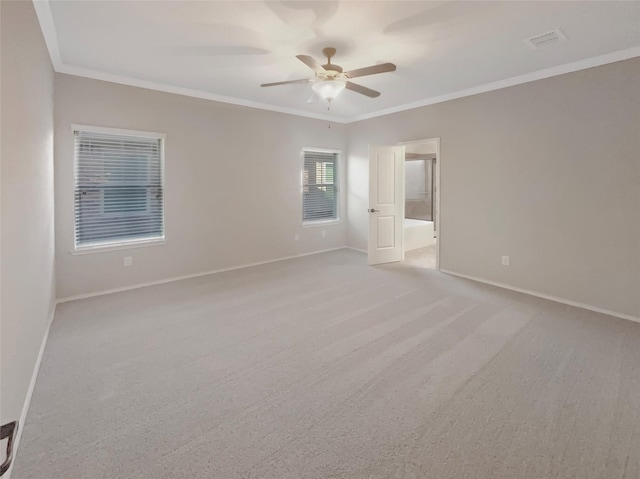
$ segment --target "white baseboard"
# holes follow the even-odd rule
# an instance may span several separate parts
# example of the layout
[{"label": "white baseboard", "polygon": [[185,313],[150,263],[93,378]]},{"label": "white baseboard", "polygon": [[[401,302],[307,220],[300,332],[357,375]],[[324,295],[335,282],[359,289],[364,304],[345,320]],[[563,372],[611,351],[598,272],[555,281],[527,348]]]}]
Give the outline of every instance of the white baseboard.
[{"label": "white baseboard", "polygon": [[357,248],[351,246],[347,246],[344,248],[348,249],[352,249],[351,250],[366,254],[368,254],[368,251],[363,249]]},{"label": "white baseboard", "polygon": [[526,294],[548,300],[604,314],[636,322],[640,322],[640,317],[608,310],[584,303],[569,300],[517,287],[502,283],[496,282],[482,278],[472,276],[441,269],[440,271],[447,274],[458,277],[494,286],[509,290]]},{"label": "white baseboard", "polygon": [[60,303],[99,296],[141,288],[156,285],[213,274],[241,269],[282,261],[313,255],[334,251],[347,248],[346,246],[332,248],[289,256],[258,262],[231,267],[212,270],[191,274],[173,277],[157,280],[116,288],[104,290],[61,298],[56,302]]},{"label": "white baseboard", "polygon": [[21,438],[30,404],[34,390],[39,370],[48,338],[50,330],[55,314],[56,306],[57,302],[54,302],[49,312],[47,328],[43,337],[37,359],[33,371],[26,398],[25,399],[19,420],[18,428],[13,446],[13,462],[11,467],[6,473],[6,479],[10,479],[12,469],[16,459]]}]

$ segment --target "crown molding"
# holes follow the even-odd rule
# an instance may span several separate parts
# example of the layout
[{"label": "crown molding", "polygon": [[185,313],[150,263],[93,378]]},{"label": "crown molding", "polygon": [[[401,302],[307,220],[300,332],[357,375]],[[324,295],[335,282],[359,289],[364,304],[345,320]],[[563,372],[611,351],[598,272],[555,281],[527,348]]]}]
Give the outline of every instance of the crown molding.
[{"label": "crown molding", "polygon": [[281,113],[344,124],[356,122],[461,98],[577,71],[620,61],[640,56],[640,45],[630,48],[553,67],[462,90],[401,105],[349,118],[342,118],[331,115],[325,115],[222,95],[204,91],[154,82],[131,77],[111,74],[100,71],[65,64],[62,60],[55,26],[49,0],[32,0],[41,28],[54,70],[61,73],[147,89],[197,98]]},{"label": "crown molding", "polygon": [[258,102],[220,95],[204,91],[143,80],[131,77],[116,75],[94,70],[62,64],[55,68],[55,72],[76,76],[136,87],[157,91],[185,96],[241,106],[321,120],[344,124],[347,122],[344,118],[314,113]]},{"label": "crown molding", "polygon": [[54,69],[56,72],[58,68],[62,63],[57,35],[49,0],[33,0],[33,4],[49,54]]},{"label": "crown molding", "polygon": [[65,64],[62,59],[55,25],[49,0],[32,0],[49,54],[55,72],[141,88],[192,97],[264,110],[344,124],[347,120],[331,115],[319,114],[306,111],[216,94],[209,92],[188,88],[154,82],[126,76],[111,74],[100,71]]},{"label": "crown molding", "polygon": [[351,123],[413,109],[434,104],[501,89],[543,79],[594,67],[638,57],[640,57],[640,45],[631,48],[581,60],[521,75],[463,90],[442,95],[370,113],[349,118],[346,122]]}]

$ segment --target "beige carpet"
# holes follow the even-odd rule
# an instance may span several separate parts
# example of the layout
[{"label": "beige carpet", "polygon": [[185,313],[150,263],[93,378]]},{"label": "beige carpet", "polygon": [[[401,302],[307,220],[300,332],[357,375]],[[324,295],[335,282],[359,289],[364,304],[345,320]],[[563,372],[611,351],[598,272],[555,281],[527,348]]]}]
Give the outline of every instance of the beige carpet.
[{"label": "beige carpet", "polygon": [[520,478],[640,478],[640,325],[405,265],[366,267],[363,254],[341,251],[58,305],[12,479],[179,478],[358,478],[468,478],[481,479]]},{"label": "beige carpet", "polygon": [[405,258],[404,262],[409,266],[420,268],[432,269],[436,269],[436,244],[425,247],[405,252]]}]

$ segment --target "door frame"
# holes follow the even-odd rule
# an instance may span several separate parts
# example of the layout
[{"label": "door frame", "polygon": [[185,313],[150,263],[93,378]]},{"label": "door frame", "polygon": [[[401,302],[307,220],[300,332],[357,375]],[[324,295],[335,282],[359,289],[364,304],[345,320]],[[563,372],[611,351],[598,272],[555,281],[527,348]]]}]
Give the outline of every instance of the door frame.
[{"label": "door frame", "polygon": [[[436,142],[436,173],[435,177],[436,201],[436,219],[434,224],[436,233],[436,271],[440,271],[441,227],[441,169],[442,159],[440,149],[440,137],[434,137],[417,140],[413,140],[398,142],[397,145],[403,146],[407,146],[431,142]],[[405,174],[406,158],[403,162],[402,185],[402,194],[405,198],[406,190],[406,179]],[[405,241],[403,232],[402,239],[402,261],[405,261]]]}]

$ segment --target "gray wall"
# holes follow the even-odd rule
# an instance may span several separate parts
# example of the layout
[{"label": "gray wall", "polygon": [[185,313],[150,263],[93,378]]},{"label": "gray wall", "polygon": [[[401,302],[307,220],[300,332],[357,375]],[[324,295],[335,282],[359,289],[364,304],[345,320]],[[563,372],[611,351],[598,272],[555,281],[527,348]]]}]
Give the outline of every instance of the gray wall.
[{"label": "gray wall", "polygon": [[[301,228],[301,148],[306,147],[345,149],[345,126],[321,121],[65,75],[56,74],[55,93],[56,252],[58,297],[62,298],[178,276],[231,267],[342,246],[346,244],[346,200],[342,194],[342,221],[338,224],[322,227]],[[118,251],[73,255],[73,144],[72,127],[73,123],[165,133],[166,209],[166,245]],[[123,267],[123,256],[133,256],[133,267]],[[342,178],[346,177],[346,161],[342,161]]]},{"label": "gray wall", "polygon": [[[367,248],[368,166],[368,144],[394,144],[401,141],[441,137],[441,268],[628,315],[640,317],[640,58],[624,61],[465,98],[362,121],[348,125],[349,224],[348,239],[350,247]],[[500,266],[500,255],[511,255],[511,267]]]},{"label": "gray wall", "polygon": [[0,5],[1,25],[1,106],[0,110],[1,134],[1,249],[0,253],[1,327],[0,423],[5,423],[20,418],[40,349],[55,302],[54,279],[53,141],[53,72],[32,3],[24,2],[1,1]]}]

